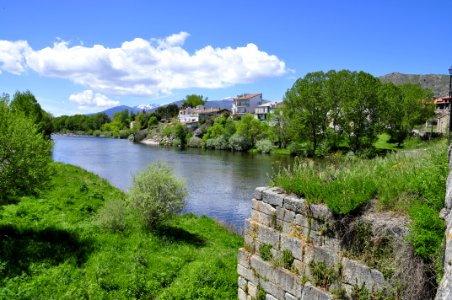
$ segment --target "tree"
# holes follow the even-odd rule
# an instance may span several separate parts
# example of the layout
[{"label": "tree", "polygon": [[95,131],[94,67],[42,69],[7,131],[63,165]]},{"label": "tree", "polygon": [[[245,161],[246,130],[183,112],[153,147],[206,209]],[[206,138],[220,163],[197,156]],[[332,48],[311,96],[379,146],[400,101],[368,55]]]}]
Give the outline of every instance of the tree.
[{"label": "tree", "polygon": [[206,97],[205,99],[202,95],[190,94],[192,95],[187,95],[182,101],[182,107],[184,108],[191,107],[193,108],[199,105],[204,105],[208,98]]},{"label": "tree", "polygon": [[128,195],[128,200],[135,209],[144,222],[144,225],[150,229],[155,229],[167,221],[176,214],[181,213],[186,204],[187,190],[184,181],[176,179],[170,167],[160,162],[153,162],[147,169],[135,176],[132,186]]},{"label": "tree", "polygon": [[45,186],[50,179],[50,172],[51,152],[52,144],[50,140],[45,139],[33,119],[27,117],[16,108],[9,107],[5,99],[0,99],[0,203],[19,196],[33,194]]},{"label": "tree", "polygon": [[50,137],[53,130],[51,119],[52,119],[51,115],[43,110],[33,94],[28,90],[24,92],[17,91],[14,95],[13,99],[10,104],[10,109],[15,113],[22,113],[26,117],[32,120],[36,124],[38,125],[38,130],[43,133],[46,137]]}]

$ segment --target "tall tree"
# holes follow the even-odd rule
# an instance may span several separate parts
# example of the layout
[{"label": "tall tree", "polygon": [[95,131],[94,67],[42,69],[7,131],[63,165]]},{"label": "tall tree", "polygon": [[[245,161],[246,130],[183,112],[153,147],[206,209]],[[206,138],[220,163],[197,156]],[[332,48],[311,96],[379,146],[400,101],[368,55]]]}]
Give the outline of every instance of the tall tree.
[{"label": "tall tree", "polygon": [[187,95],[182,101],[182,107],[184,108],[191,107],[193,108],[199,105],[204,105],[208,98],[206,97],[205,99],[202,95],[190,94],[192,95]]}]

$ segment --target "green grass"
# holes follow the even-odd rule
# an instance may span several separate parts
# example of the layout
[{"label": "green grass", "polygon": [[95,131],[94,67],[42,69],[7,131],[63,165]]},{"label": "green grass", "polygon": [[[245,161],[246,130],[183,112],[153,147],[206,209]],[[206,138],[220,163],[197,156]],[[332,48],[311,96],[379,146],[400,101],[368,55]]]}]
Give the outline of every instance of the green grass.
[{"label": "green grass", "polygon": [[125,198],[124,194],[96,176],[72,166],[55,163],[51,189],[42,193],[39,197],[24,197],[16,204],[0,207],[0,299],[7,299],[157,299],[234,299],[237,293],[236,254],[243,241],[241,237],[231,233],[211,219],[190,214],[176,218],[157,232],[152,233],[143,229],[134,218],[128,218],[128,226],[120,234],[102,230],[96,223],[96,212],[107,202]]},{"label": "green grass", "polygon": [[280,171],[273,180],[273,184],[298,195],[313,203],[325,203],[335,214],[344,215],[354,211],[373,199],[377,199],[377,207],[381,210],[390,210],[410,217],[412,221],[410,240],[415,248],[416,253],[427,260],[436,260],[440,252],[445,226],[443,222],[439,217],[439,211],[443,208],[444,204],[446,178],[448,173],[447,154],[447,147],[444,141],[421,144],[426,148],[416,150],[402,151],[370,160],[356,159],[343,159],[320,165],[311,160],[301,160],[293,168]]},{"label": "green grass", "polygon": [[377,136],[378,140],[374,143],[374,147],[377,149],[382,150],[398,150],[397,143],[390,143],[389,141],[391,137],[389,134],[385,133],[384,133]]}]

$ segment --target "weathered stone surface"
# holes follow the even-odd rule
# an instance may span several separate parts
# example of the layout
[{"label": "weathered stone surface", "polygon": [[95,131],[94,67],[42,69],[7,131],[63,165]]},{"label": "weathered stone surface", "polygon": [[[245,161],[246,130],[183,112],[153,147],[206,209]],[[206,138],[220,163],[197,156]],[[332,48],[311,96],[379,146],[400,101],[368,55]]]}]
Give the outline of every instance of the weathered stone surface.
[{"label": "weathered stone surface", "polygon": [[283,199],[284,195],[280,190],[279,188],[271,188],[263,190],[262,195],[262,201],[271,205],[275,206],[279,206],[281,207],[283,203]]},{"label": "weathered stone surface", "polygon": [[281,237],[281,241],[280,248],[282,252],[285,248],[291,251],[293,257],[296,259],[302,260],[303,259],[303,255],[302,250],[303,243],[300,239],[288,236],[282,233]]},{"label": "weathered stone surface", "polygon": [[364,284],[369,290],[377,289],[378,290],[384,289],[385,281],[383,274],[377,270],[371,269],[365,265],[347,258],[344,258],[343,261],[342,273],[343,281],[351,285],[356,284],[360,285]]},{"label": "weathered stone surface", "polygon": [[298,197],[294,195],[286,195],[283,200],[283,205],[285,209],[292,211],[299,214],[305,214],[306,212],[307,205],[304,199]]},{"label": "weathered stone surface", "polygon": [[243,266],[247,268],[251,267],[250,266],[250,261],[251,253],[249,253],[246,249],[242,248],[240,248],[238,252],[238,263]]},{"label": "weathered stone surface", "polygon": [[334,266],[338,264],[341,260],[341,259],[337,253],[328,249],[324,248],[325,247],[314,246],[313,249],[313,255],[312,259],[316,262],[320,262],[323,261],[329,266]]},{"label": "weathered stone surface", "polygon": [[312,218],[307,216],[303,214],[296,214],[295,220],[295,224],[299,225],[303,227],[311,227],[312,219]]},{"label": "weathered stone surface", "polygon": [[330,294],[319,289],[315,287],[311,286],[305,286],[302,292],[301,300],[332,300],[333,298]]},{"label": "weathered stone surface", "polygon": [[310,204],[310,212],[313,218],[325,220],[323,219],[331,219],[333,218],[333,214],[332,213],[325,204]]},{"label": "weathered stone surface", "polygon": [[279,300],[273,296],[269,294],[266,294],[266,298],[264,299],[269,300]]},{"label": "weathered stone surface", "polygon": [[241,265],[237,265],[237,269],[238,275],[246,279],[247,280],[252,282],[256,284],[257,283],[257,279],[255,275],[251,269],[248,269],[244,267]]},{"label": "weathered stone surface", "polygon": [[284,299],[284,297],[285,291],[280,287],[266,280],[260,280],[260,285],[264,290],[267,293],[272,295],[278,299]]},{"label": "weathered stone surface", "polygon": [[274,273],[275,278],[275,283],[280,286],[282,287],[282,289],[292,294],[296,295],[301,293],[302,287],[299,280],[297,276],[289,271],[284,269],[276,269]]},{"label": "weathered stone surface", "polygon": [[257,255],[253,255],[251,256],[251,260],[250,262],[251,266],[259,277],[263,278],[263,280],[274,282],[274,274],[273,276],[274,269],[271,265],[270,263],[266,262],[258,256]]},{"label": "weathered stone surface", "polygon": [[259,242],[269,244],[276,249],[279,249],[280,233],[280,232],[275,229],[256,223],[251,222],[251,226],[256,226],[257,230],[257,236],[256,238]]},{"label": "weathered stone surface", "polygon": [[248,282],[248,288],[247,286],[248,295],[255,298],[257,294],[257,286],[251,282]]},{"label": "weathered stone surface", "polygon": [[254,192],[253,197],[254,199],[258,200],[262,200],[262,192],[268,187],[257,187]]},{"label": "weathered stone surface", "polygon": [[256,222],[272,228],[274,228],[276,224],[276,216],[274,216],[268,215],[259,211],[252,209],[251,214],[251,219]]},{"label": "weathered stone surface", "polygon": [[238,278],[238,284],[239,288],[243,290],[247,290],[247,285],[248,281],[244,278],[240,276]]},{"label": "weathered stone surface", "polygon": [[281,207],[277,207],[276,210],[276,218],[280,220],[284,221],[288,223],[293,223],[295,220],[295,214],[294,212]]},{"label": "weathered stone surface", "polygon": [[239,288],[238,291],[238,299],[241,300],[247,300],[247,295],[245,291],[243,289]]},{"label": "weathered stone surface", "polygon": [[276,213],[276,208],[275,208],[271,205],[260,200],[252,199],[252,209],[259,211],[268,215],[272,215]]},{"label": "weathered stone surface", "polygon": [[289,293],[285,293],[285,298],[283,299],[288,300],[297,300],[297,298],[293,295]]}]

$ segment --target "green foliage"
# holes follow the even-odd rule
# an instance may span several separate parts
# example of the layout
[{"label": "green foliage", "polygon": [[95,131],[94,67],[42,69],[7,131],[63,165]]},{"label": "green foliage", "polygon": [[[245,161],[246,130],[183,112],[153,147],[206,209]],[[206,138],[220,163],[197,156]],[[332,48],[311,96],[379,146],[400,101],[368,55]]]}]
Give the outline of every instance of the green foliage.
[{"label": "green foliage", "polygon": [[439,217],[439,212],[443,207],[446,179],[448,170],[446,145],[440,143],[435,143],[424,149],[390,154],[383,158],[379,157],[371,160],[341,160],[339,164],[333,161],[322,166],[313,162],[300,161],[291,169],[282,170],[273,180],[274,184],[305,198],[310,202],[323,202],[336,214],[348,214],[373,199],[378,199],[378,209],[389,210],[410,216],[412,223],[410,240],[415,248],[416,253],[425,259],[435,261],[440,250],[444,228],[444,223]]},{"label": "green foliage", "polygon": [[182,211],[186,204],[185,199],[187,195],[187,191],[184,182],[175,178],[171,169],[166,165],[160,162],[154,162],[145,170],[135,176],[133,183],[128,196],[128,200],[143,221],[145,226],[151,229],[155,229],[166,222],[172,217]]},{"label": "green foliage", "polygon": [[198,137],[194,136],[192,136],[188,141],[187,146],[189,147],[196,148],[200,148],[202,145],[202,139]]},{"label": "green foliage", "polygon": [[44,138],[38,127],[32,119],[28,118],[20,111],[10,109],[5,101],[0,100],[0,202],[19,196],[36,193],[40,189],[44,187],[49,180],[51,170],[49,166],[51,159],[50,153],[52,148],[52,143],[48,140]]},{"label": "green foliage", "polygon": [[104,205],[99,211],[96,218],[96,223],[104,230],[112,232],[123,232],[126,228],[126,210],[127,208],[123,199],[120,200],[114,200],[106,202]]},{"label": "green foliage", "polygon": [[200,105],[204,105],[207,100],[207,98],[205,98],[201,95],[191,94],[192,95],[187,95],[182,101],[182,107],[185,108],[189,107],[194,108]]},{"label": "green foliage", "polygon": [[251,142],[248,138],[244,136],[237,133],[234,133],[229,139],[229,145],[231,150],[236,151],[245,151],[251,148],[252,143]]},{"label": "green foliage", "polygon": [[259,247],[259,253],[262,259],[266,261],[271,261],[272,259],[272,255],[271,251],[272,247],[270,244],[262,243]]},{"label": "green foliage", "polygon": [[37,131],[41,133],[46,137],[49,138],[53,130],[52,123],[52,116],[48,113],[43,110],[33,94],[28,90],[24,92],[17,91],[14,95],[12,100],[10,104],[10,109],[16,114],[23,114],[26,118],[31,120],[35,124],[37,125]]},{"label": "green foliage", "polygon": [[292,253],[289,249],[284,249],[282,253],[282,266],[286,269],[290,269],[292,266],[294,259]]},{"label": "green foliage", "polygon": [[257,150],[261,153],[263,153],[267,154],[271,152],[273,148],[273,144],[270,140],[266,139],[264,139],[256,142],[256,146]]},{"label": "green foliage", "polygon": [[265,300],[266,298],[266,293],[264,289],[263,290],[262,286],[258,285],[257,288],[256,300]]},{"label": "green foliage", "polygon": [[[235,299],[237,294],[237,250],[243,243],[242,237],[230,233],[213,220],[206,217],[199,218],[191,214],[173,219],[159,232],[143,231],[138,219],[127,218],[127,226],[121,234],[100,230],[97,221],[98,211],[108,202],[124,198],[124,194],[96,176],[70,165],[52,164],[55,171],[50,189],[40,194],[38,198],[24,196],[18,204],[4,206],[0,214],[0,274],[0,298],[5,299],[167,299]],[[84,208],[91,206],[91,212]]]},{"label": "green foliage", "polygon": [[328,288],[339,279],[339,276],[336,271],[334,267],[329,267],[324,261],[316,262],[314,260],[309,263],[311,270],[311,271],[313,282],[315,286],[318,286],[324,288]]}]

